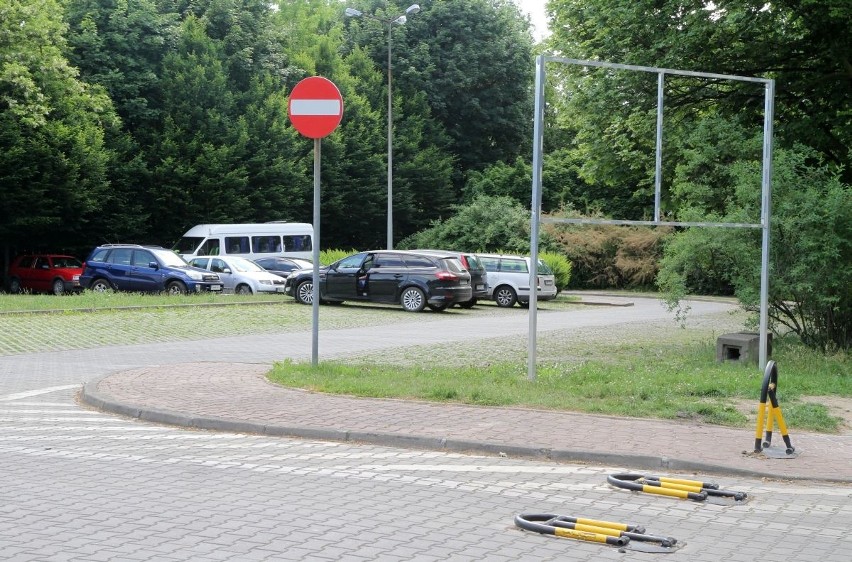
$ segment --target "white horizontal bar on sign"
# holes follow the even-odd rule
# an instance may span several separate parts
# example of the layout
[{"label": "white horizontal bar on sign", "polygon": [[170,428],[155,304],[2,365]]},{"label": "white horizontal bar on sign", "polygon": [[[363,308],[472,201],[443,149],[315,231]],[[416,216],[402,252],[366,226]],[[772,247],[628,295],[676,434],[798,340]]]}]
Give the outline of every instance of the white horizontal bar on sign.
[{"label": "white horizontal bar on sign", "polygon": [[340,100],[332,99],[327,99],[323,100],[319,99],[310,100],[306,99],[291,100],[290,109],[291,115],[320,116],[335,116],[340,115]]}]

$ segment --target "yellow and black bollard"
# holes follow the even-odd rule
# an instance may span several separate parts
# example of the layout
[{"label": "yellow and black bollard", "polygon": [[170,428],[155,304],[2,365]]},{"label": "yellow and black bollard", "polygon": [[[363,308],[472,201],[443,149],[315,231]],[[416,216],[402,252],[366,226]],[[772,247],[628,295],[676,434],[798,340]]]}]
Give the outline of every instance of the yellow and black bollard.
[{"label": "yellow and black bollard", "polygon": [[743,502],[748,498],[747,493],[720,489],[718,484],[650,475],[623,473],[608,476],[607,480],[611,485],[629,490],[696,501],[705,501],[710,497],[723,499],[714,499],[711,503],[723,504],[728,505],[731,501],[738,502]]},{"label": "yellow and black bollard", "polygon": [[646,533],[644,527],[613,522],[551,514],[526,513],[515,516],[515,525],[523,529],[556,536],[600,543],[643,552],[656,552],[660,553],[671,552],[682,546],[675,538],[651,535]]},{"label": "yellow and black bollard", "polygon": [[[792,446],[787,427],[778,402],[776,393],[778,384],[778,370],[775,361],[768,361],[762,385],[756,425],[754,452],[759,453],[771,446],[771,442],[774,424],[777,423],[786,447],[785,454],[792,455],[796,449]],[[765,439],[762,443],[761,439],[764,429],[764,421],[766,430]]]},{"label": "yellow and black bollard", "polygon": [[704,501],[707,497],[707,493],[703,491],[700,482],[689,481],[667,482],[662,482],[658,479],[648,478],[644,475],[624,473],[626,474],[615,474],[608,476],[607,480],[611,485],[629,490],[696,501]]}]

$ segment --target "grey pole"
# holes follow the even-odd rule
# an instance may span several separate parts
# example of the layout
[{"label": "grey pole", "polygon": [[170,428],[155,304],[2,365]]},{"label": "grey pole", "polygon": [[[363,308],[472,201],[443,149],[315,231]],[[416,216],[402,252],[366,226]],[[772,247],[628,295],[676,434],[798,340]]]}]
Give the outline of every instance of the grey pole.
[{"label": "grey pole", "polygon": [[769,80],[765,87],[765,110],[763,156],[762,183],[762,214],[761,218],[762,234],[761,285],[760,290],[759,369],[763,370],[767,362],[768,350],[767,340],[768,330],[768,298],[769,280],[768,276],[770,243],[770,224],[771,192],[773,138],[774,103],[774,80]]},{"label": "grey pole", "polygon": [[392,110],[392,69],[391,65],[392,41],[392,33],[393,21],[388,21],[388,100],[387,145],[387,250],[393,249],[393,178],[392,165],[393,161],[392,154],[393,133]]},{"label": "grey pole", "polygon": [[387,250],[393,249],[393,159],[392,155],[393,137],[392,94],[392,29],[394,23],[404,24],[408,15],[420,13],[420,5],[412,4],[401,15],[388,19],[379,18],[374,15],[365,14],[359,10],[347,7],[344,12],[347,17],[365,17],[379,21],[388,26],[388,88],[387,145]]},{"label": "grey pole", "polygon": [[536,59],[536,72],[535,95],[532,178],[531,225],[531,238],[530,243],[531,253],[529,317],[528,354],[528,379],[533,382],[536,378],[537,290],[538,248],[539,238],[540,214],[542,199],[541,177],[542,171],[544,92],[545,72],[545,60],[543,55],[539,55]]},{"label": "grey pole", "polygon": [[321,139],[317,138],[314,142],[314,183],[313,206],[313,219],[314,237],[312,243],[313,258],[312,293],[312,347],[311,360],[313,368],[318,366],[318,342],[319,306],[320,294],[319,283],[320,211],[320,173],[321,151]]},{"label": "grey pole", "polygon": [[662,162],[662,146],[663,124],[664,83],[664,72],[658,72],[657,116],[656,145],[655,195],[655,202],[654,221],[659,222],[661,218],[661,184]]}]

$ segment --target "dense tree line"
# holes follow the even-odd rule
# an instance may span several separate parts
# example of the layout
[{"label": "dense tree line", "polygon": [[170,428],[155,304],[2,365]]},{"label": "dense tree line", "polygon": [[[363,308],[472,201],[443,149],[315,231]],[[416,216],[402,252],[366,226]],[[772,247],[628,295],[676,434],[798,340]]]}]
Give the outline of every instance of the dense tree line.
[{"label": "dense tree line", "polygon": [[[288,91],[306,76],[322,75],[337,83],[344,98],[345,116],[338,130],[323,141],[322,243],[324,247],[373,247],[384,245],[386,212],[387,21],[410,5],[403,1],[355,0],[350,5],[376,18],[344,18],[344,2],[329,0],[0,0],[0,149],[0,238],[6,254],[27,249],[66,249],[83,253],[97,243],[127,241],[170,244],[193,224],[211,222],[310,221],[312,217],[313,143],[292,129],[286,115]],[[532,41],[527,22],[510,0],[423,0],[422,11],[403,25],[393,25],[394,179],[395,232],[398,240],[450,215],[469,173],[526,152],[531,131]]]}]

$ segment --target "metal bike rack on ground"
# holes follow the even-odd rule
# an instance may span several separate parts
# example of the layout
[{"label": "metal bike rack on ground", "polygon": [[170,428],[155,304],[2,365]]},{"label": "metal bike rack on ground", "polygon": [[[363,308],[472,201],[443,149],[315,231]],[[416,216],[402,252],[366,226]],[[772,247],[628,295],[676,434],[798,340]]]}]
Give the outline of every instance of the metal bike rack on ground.
[{"label": "metal bike rack on ground", "polygon": [[525,530],[562,537],[616,546],[621,550],[632,550],[653,553],[666,553],[673,552],[684,545],[672,537],[666,537],[647,534],[644,527],[619,523],[552,514],[524,513],[515,516],[515,525]]},{"label": "metal bike rack on ground", "polygon": [[[775,361],[769,361],[766,367],[762,385],[756,425],[754,453],[762,453],[769,458],[795,458],[797,455],[788,434],[788,430],[779,405],[776,394],[778,383],[778,369]],[[777,423],[786,447],[783,451],[771,447],[773,424]],[[761,444],[761,438],[764,427],[764,421],[766,428],[765,439]],[[770,402],[767,408],[767,397]]]},{"label": "metal bike rack on ground", "polygon": [[610,475],[607,479],[608,483],[616,487],[645,493],[712,503],[726,505],[745,502],[748,496],[745,492],[732,491],[719,489],[719,484],[650,475],[624,473]]}]

